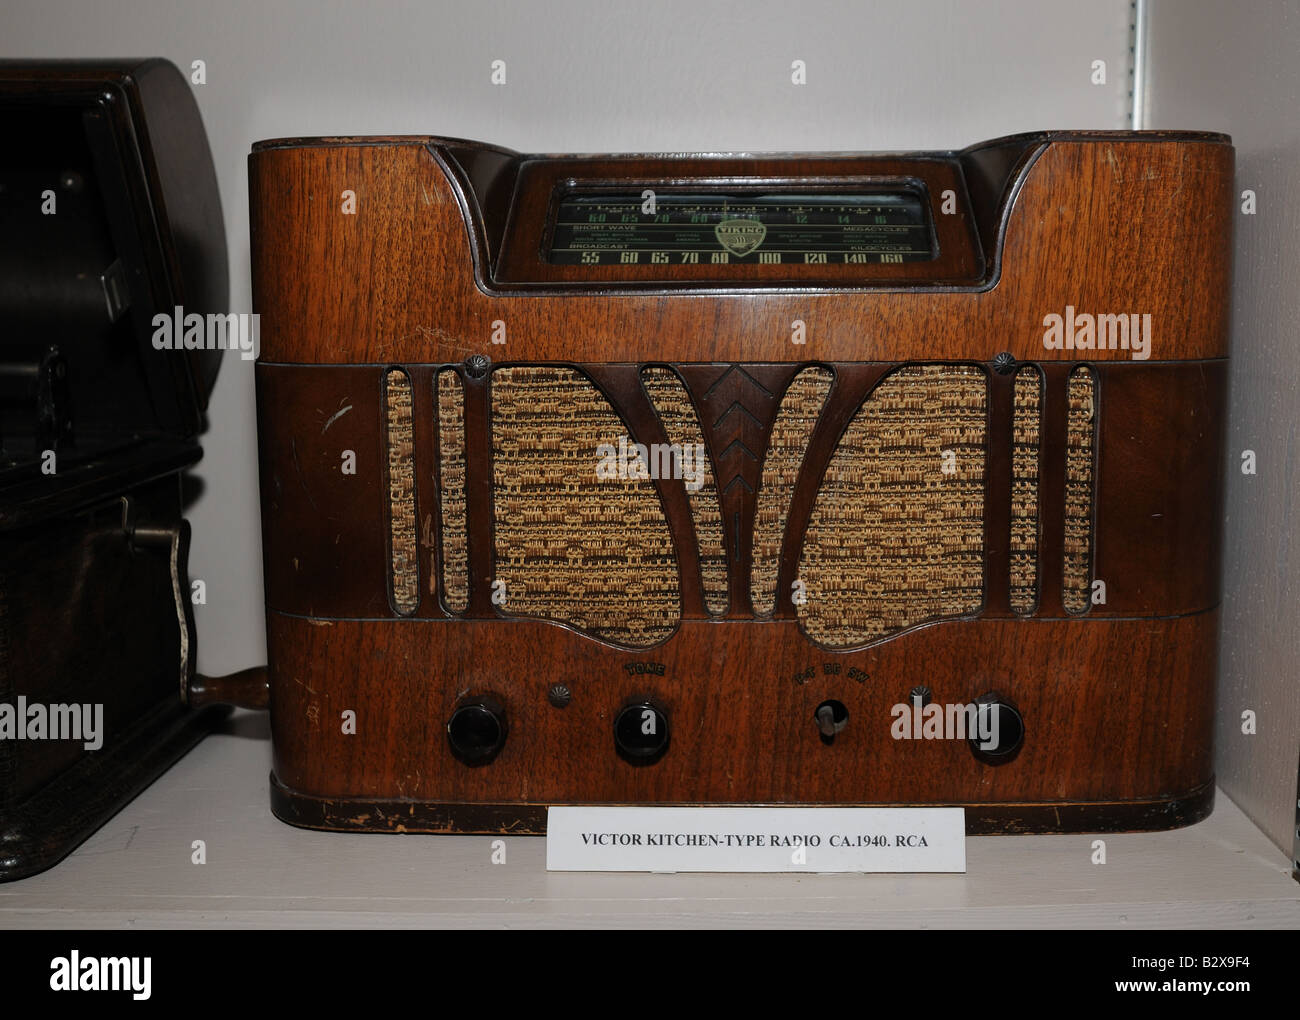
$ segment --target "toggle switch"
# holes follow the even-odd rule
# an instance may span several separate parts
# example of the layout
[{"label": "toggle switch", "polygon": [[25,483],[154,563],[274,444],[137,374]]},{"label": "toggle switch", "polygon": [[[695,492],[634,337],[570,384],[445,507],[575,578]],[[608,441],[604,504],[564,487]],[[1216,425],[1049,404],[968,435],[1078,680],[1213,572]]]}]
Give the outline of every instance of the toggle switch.
[{"label": "toggle switch", "polygon": [[827,700],[820,704],[815,711],[814,716],[822,743],[829,745],[834,742],[835,736],[846,727],[848,720],[848,710],[839,700]]}]

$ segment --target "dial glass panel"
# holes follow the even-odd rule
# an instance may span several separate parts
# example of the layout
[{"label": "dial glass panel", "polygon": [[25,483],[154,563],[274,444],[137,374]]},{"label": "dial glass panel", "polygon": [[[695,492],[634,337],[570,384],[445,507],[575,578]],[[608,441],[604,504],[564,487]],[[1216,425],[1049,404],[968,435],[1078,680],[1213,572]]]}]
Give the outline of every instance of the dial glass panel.
[{"label": "dial glass panel", "polygon": [[548,262],[561,265],[820,264],[900,263],[932,260],[939,256],[925,199],[917,189],[903,188],[858,193],[806,192],[727,193],[703,190],[618,192],[570,190],[559,198],[544,255]]}]

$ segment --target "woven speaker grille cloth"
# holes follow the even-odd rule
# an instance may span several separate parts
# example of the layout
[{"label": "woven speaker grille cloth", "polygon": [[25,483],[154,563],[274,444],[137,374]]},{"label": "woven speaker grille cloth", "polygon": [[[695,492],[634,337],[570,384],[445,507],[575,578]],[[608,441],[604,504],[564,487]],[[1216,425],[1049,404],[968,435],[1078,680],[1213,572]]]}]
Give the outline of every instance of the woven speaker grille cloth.
[{"label": "woven speaker grille cloth", "polygon": [[729,604],[728,575],[721,514],[714,474],[704,448],[704,440],[694,408],[683,384],[672,370],[660,367],[648,367],[642,371],[642,379],[646,390],[658,413],[670,442],[681,450],[690,450],[684,465],[700,472],[698,488],[691,487],[698,482],[688,478],[686,488],[694,522],[698,546],[704,603],[708,611],[714,614],[726,613]]},{"label": "woven speaker grille cloth", "polygon": [[468,602],[466,472],[463,385],[454,370],[444,369],[437,376],[439,456],[439,479],[443,589],[447,609],[456,612],[464,611]]},{"label": "woven speaker grille cloth", "polygon": [[1038,505],[1041,410],[1041,372],[1029,365],[1017,371],[1014,383],[1010,567],[1010,606],[1016,613],[1031,614],[1037,605],[1039,519]]},{"label": "woven speaker grille cloth", "polygon": [[495,370],[492,377],[492,418],[495,561],[494,581],[505,581],[505,613],[557,620],[622,645],[648,646],[668,637],[680,615],[677,563],[667,524],[653,481],[637,477],[599,477],[598,470],[610,447],[616,449],[628,430],[596,388],[577,372],[566,368],[512,367]]},{"label": "woven speaker grille cloth", "polygon": [[751,575],[751,597],[756,615],[766,615],[774,612],[779,566],[786,523],[795,484],[810,439],[831,387],[832,373],[825,368],[813,367],[800,372],[787,389],[774,422],[757,495]]},{"label": "woven speaker grille cloth", "polygon": [[799,578],[805,585],[806,600],[795,601],[807,635],[828,647],[851,647],[929,620],[970,614],[982,606],[983,544],[983,485],[986,420],[986,380],[981,370],[970,366],[918,365],[903,367],[884,379],[859,409],[831,459],[817,497],[801,551]]},{"label": "woven speaker grille cloth", "polygon": [[1079,368],[1072,373],[1068,382],[1068,435],[1067,444],[1063,579],[1064,583],[1063,602],[1068,612],[1083,613],[1091,606],[1092,503],[1093,480],[1095,399],[1095,381],[1091,369]]},{"label": "woven speaker grille cloth", "polygon": [[412,613],[419,604],[418,551],[417,547],[413,451],[413,410],[411,384],[404,371],[393,369],[387,373],[386,399],[391,575],[391,595],[394,607],[400,613]]}]

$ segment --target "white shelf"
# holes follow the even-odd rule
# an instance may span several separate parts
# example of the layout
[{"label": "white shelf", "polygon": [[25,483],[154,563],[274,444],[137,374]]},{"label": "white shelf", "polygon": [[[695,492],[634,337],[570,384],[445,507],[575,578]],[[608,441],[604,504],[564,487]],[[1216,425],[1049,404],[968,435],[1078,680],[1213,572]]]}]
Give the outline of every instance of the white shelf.
[{"label": "white shelf", "polygon": [[[1287,859],[1221,792],[1211,818],[1173,833],[1105,835],[1108,864],[1091,864],[1093,835],[970,838],[967,875],[872,876],[547,874],[543,838],[507,837],[507,864],[491,864],[490,837],[318,833],[296,829],[273,818],[268,807],[269,740],[266,716],[242,712],[197,748],[51,872],[0,887],[0,927],[569,927],[818,926],[831,927],[1300,927],[1300,885],[1291,878]],[[191,843],[206,841],[207,864],[191,864]]]}]

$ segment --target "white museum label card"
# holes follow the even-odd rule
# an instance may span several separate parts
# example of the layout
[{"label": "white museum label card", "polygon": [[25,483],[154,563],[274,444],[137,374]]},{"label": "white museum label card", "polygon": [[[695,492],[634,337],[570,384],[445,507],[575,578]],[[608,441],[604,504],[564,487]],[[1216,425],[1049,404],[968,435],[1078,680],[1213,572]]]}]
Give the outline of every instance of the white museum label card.
[{"label": "white museum label card", "polygon": [[818,873],[855,872],[962,872],[966,871],[964,810],[960,808],[892,808],[567,806],[549,808],[546,843],[548,871],[711,872],[791,872]]}]

